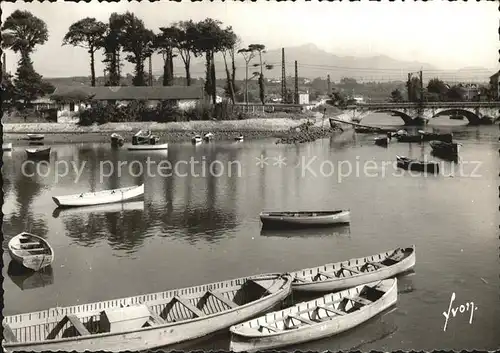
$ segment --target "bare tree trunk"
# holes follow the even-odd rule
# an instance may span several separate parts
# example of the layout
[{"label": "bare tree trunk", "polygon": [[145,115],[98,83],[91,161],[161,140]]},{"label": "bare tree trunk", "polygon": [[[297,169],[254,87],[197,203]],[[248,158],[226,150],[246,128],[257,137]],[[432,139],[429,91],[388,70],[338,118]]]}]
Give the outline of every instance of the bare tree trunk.
[{"label": "bare tree trunk", "polygon": [[230,94],[230,97],[233,105],[235,102],[235,94],[233,85],[233,81],[227,64],[227,60],[226,57],[227,53],[225,52],[222,53],[224,60],[225,68],[227,80],[228,89]]},{"label": "bare tree trunk", "polygon": [[214,51],[212,51],[211,54],[211,66],[210,64],[211,70],[211,77],[212,85],[213,103],[215,106],[216,102],[216,77],[215,66],[214,55]]},{"label": "bare tree trunk", "polygon": [[91,57],[90,67],[91,65],[91,86],[94,87],[95,87],[96,82],[95,71],[95,62],[94,53],[94,49],[92,46],[89,48],[89,52]]}]

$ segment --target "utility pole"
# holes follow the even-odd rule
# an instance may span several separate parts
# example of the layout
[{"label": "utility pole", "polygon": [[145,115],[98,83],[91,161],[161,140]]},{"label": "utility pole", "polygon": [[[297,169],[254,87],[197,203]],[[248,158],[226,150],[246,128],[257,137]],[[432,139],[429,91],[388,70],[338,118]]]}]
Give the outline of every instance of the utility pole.
[{"label": "utility pole", "polygon": [[423,104],[424,99],[424,95],[423,80],[423,73],[421,69],[419,73],[420,75],[420,100]]},{"label": "utility pole", "polygon": [[295,104],[299,104],[299,99],[298,82],[298,64],[296,60],[295,62],[295,90],[294,94],[295,100]]},{"label": "utility pole", "polygon": [[152,56],[153,55],[149,56],[149,86],[153,86],[153,82],[152,69]]},{"label": "utility pole", "polygon": [[282,49],[282,78],[281,82],[282,98],[282,103],[286,103],[286,79],[285,60],[285,51],[283,47]]},{"label": "utility pole", "polygon": [[328,73],[327,78],[327,95],[330,96],[331,94],[331,83],[330,76]]},{"label": "utility pole", "polygon": [[412,89],[411,84],[411,78],[412,74],[410,73],[408,73],[407,89],[408,97],[408,101],[411,102],[412,95],[411,93]]}]

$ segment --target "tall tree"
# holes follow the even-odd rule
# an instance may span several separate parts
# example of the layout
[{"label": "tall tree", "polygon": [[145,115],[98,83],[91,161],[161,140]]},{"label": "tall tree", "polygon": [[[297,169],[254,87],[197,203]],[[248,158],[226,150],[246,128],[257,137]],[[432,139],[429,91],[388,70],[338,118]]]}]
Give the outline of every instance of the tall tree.
[{"label": "tall tree", "polygon": [[173,27],[176,31],[172,31],[172,38],[174,41],[174,45],[184,64],[186,76],[186,85],[190,86],[192,82],[190,68],[191,58],[199,56],[201,53],[197,46],[200,39],[199,26],[191,20],[187,21],[182,21],[175,23]]},{"label": "tall tree", "polygon": [[68,45],[79,46],[86,49],[90,56],[91,80],[91,85],[95,87],[95,61],[94,54],[99,49],[102,43],[105,32],[106,34],[107,26],[102,22],[98,21],[94,18],[87,17],[72,24],[70,27],[63,40],[63,45]]},{"label": "tall tree", "polygon": [[130,12],[126,12],[123,16],[124,26],[123,24],[122,41],[123,51],[129,53],[125,59],[135,65],[135,75],[133,81],[133,86],[147,86],[144,68],[145,60],[151,56],[154,51],[154,42],[155,36],[153,32],[146,28],[143,21]]},{"label": "tall tree", "polygon": [[427,86],[427,90],[429,93],[433,93],[437,95],[438,96],[440,100],[445,100],[449,89],[445,83],[441,80],[437,78],[433,78],[428,82]]},{"label": "tall tree", "polygon": [[155,36],[155,48],[162,56],[164,62],[163,73],[163,86],[172,86],[174,78],[173,71],[173,58],[177,56],[173,52],[176,42],[175,38],[177,34],[178,29],[172,26],[173,27],[161,27],[160,30],[161,32]]},{"label": "tall tree", "polygon": [[391,93],[391,101],[396,103],[398,102],[402,102],[404,100],[402,92],[398,89],[394,89]]},{"label": "tall tree", "polygon": [[248,103],[248,80],[249,82],[248,75],[248,67],[250,62],[255,56],[256,55],[255,51],[249,47],[247,48],[243,48],[238,50],[238,53],[242,55],[244,59],[245,63],[245,67],[246,71],[245,76],[245,103]]},{"label": "tall tree", "polygon": [[104,48],[105,56],[103,62],[106,66],[106,70],[108,74],[108,77],[106,81],[106,86],[119,86],[121,78],[121,69],[120,54],[122,46],[124,21],[123,15],[116,13],[112,13],[110,16],[106,32],[103,39],[102,46]]},{"label": "tall tree", "polygon": [[274,66],[263,63],[262,58],[262,54],[265,53],[265,45],[261,44],[250,44],[248,48],[253,51],[258,53],[259,55],[260,69],[260,73],[258,81],[259,85],[259,94],[262,104],[265,104],[265,82],[263,73],[264,65],[266,69],[271,70]]},{"label": "tall tree", "polygon": [[231,52],[234,53],[235,49],[238,39],[237,35],[233,32],[232,27],[228,27],[224,30],[223,47],[222,54],[224,61],[226,76],[226,86],[230,97],[233,104],[235,103],[235,86],[234,88],[235,79],[234,77],[236,68],[234,64],[231,72],[228,65],[228,56],[231,56]]}]

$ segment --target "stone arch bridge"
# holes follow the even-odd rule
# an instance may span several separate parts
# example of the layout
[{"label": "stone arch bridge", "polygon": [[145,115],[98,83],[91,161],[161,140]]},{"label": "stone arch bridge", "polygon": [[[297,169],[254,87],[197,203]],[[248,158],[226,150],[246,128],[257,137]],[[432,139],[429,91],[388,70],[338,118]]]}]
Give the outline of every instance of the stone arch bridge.
[{"label": "stone arch bridge", "polygon": [[343,120],[360,121],[368,115],[379,112],[392,113],[400,117],[404,121],[405,125],[415,125],[418,121],[424,119],[427,123],[430,119],[442,115],[456,113],[466,117],[471,125],[490,124],[499,119],[500,113],[500,100],[493,102],[435,102],[413,103],[362,103],[352,106],[348,106],[342,118]]}]

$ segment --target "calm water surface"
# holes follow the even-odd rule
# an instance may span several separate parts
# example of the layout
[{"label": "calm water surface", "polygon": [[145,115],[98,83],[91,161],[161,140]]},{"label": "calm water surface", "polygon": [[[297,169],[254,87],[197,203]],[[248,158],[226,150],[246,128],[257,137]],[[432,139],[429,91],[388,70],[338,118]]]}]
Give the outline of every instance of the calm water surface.
[{"label": "calm water surface", "polygon": [[[109,149],[109,144],[54,145],[49,166],[40,164],[39,171],[48,175],[24,176],[21,170],[25,157],[24,147],[5,154],[3,170],[5,199],[3,231],[5,235],[3,260],[5,315],[161,291],[267,272],[288,271],[372,254],[400,246],[416,244],[416,264],[414,273],[399,279],[399,296],[396,308],[350,331],[332,338],[286,348],[292,350],[368,350],[498,349],[500,318],[498,211],[498,126],[464,127],[453,121],[440,129],[453,131],[456,140],[462,144],[462,164],[454,165],[431,156],[428,144],[392,143],[387,149],[373,145],[373,135],[359,135],[350,130],[334,137],[299,146],[276,145],[274,140],[217,143],[194,146],[190,144],[172,144],[167,152],[140,153]],[[350,208],[352,220],[350,226],[317,231],[262,232],[258,214],[264,209],[332,209]],[[8,239],[25,229],[49,239],[55,250],[55,261],[47,273],[26,276],[13,271],[6,248]],[[88,209],[56,210],[51,196],[136,185],[145,183],[144,201]],[[399,171],[393,166],[396,154],[419,158],[427,158],[442,162],[442,174],[434,177]],[[141,167],[146,172],[148,157],[157,164],[164,160],[179,166],[177,175],[167,176],[140,174]],[[466,313],[450,318],[445,332],[443,328],[452,293],[457,293],[453,307],[473,301],[477,307],[470,325],[470,314]],[[187,344],[190,349],[229,349],[229,338],[224,334],[213,338]],[[56,178],[55,160],[70,162],[83,170],[80,179],[75,172]],[[255,164],[261,155],[268,157],[268,165],[261,168]],[[286,166],[273,165],[277,156],[286,157]],[[190,174],[189,166],[178,161],[199,161]],[[219,160],[213,171],[218,177],[210,175],[209,164]],[[101,161],[108,161],[104,168],[106,176],[99,175]],[[341,177],[337,171],[338,161],[345,161]],[[311,160],[310,169],[303,170],[300,164]],[[29,165],[25,174],[36,172],[36,165]],[[347,177],[347,160],[354,171]],[[363,167],[367,161],[372,161],[365,174]],[[111,163],[115,170],[108,176]]]}]

